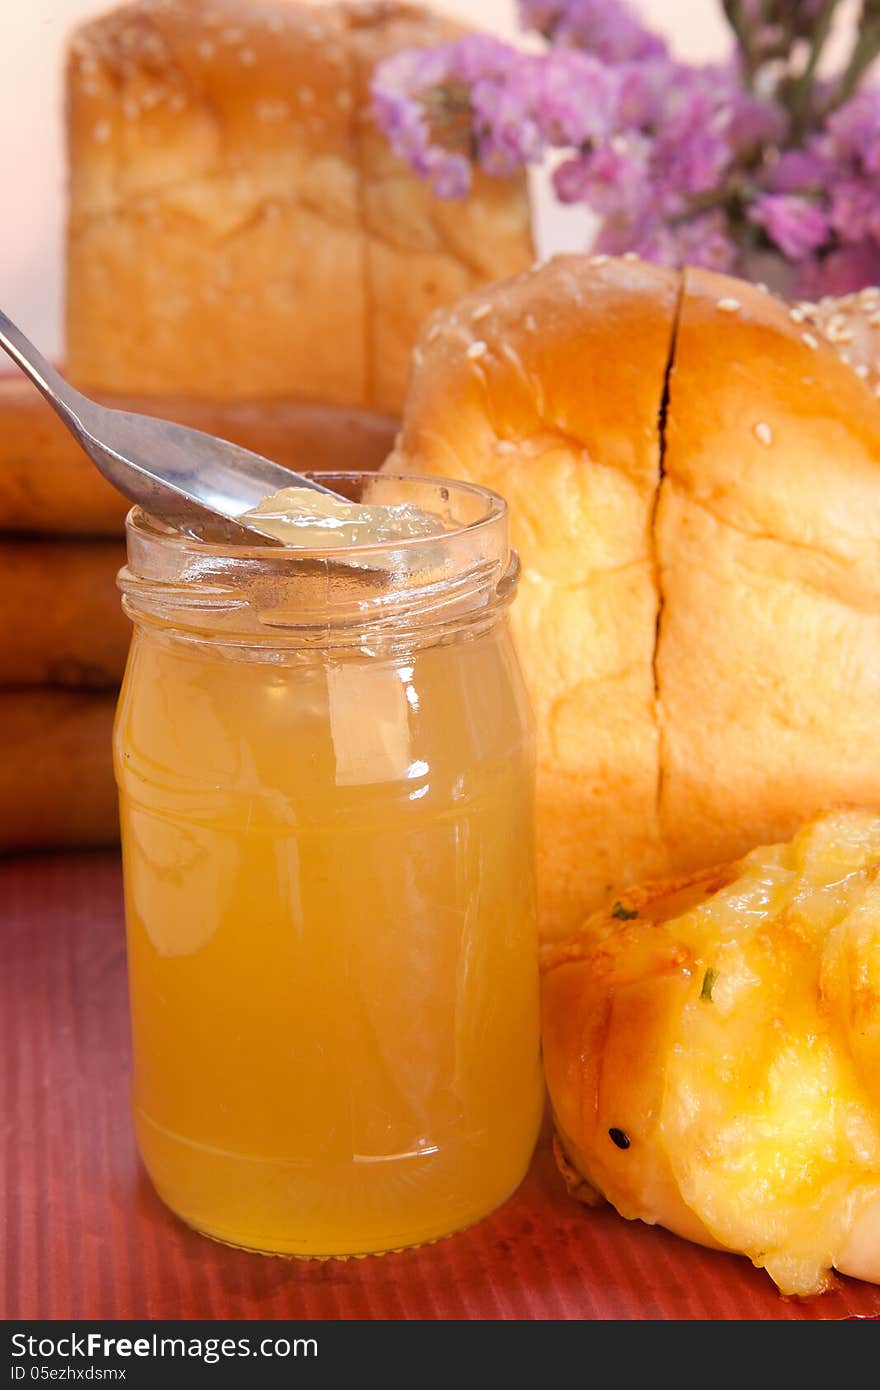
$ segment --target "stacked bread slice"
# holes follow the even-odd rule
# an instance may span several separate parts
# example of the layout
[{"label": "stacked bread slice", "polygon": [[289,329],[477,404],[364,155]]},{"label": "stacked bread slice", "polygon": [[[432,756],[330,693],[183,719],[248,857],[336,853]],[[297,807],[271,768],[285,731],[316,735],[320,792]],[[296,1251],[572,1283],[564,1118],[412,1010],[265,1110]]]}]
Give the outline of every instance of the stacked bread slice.
[{"label": "stacked bread slice", "polygon": [[126,657],[128,626],[118,602],[114,576],[122,561],[125,502],[101,477],[29,383],[10,376],[0,381],[0,586],[4,595],[0,610],[0,849],[108,842],[116,836],[115,800],[110,757],[110,740],[116,693]]}]

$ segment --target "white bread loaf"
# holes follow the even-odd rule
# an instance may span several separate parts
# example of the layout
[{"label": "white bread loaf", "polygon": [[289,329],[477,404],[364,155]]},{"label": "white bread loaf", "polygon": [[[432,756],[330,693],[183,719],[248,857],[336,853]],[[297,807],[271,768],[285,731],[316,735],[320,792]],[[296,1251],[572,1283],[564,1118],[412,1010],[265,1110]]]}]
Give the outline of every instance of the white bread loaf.
[{"label": "white bread loaf", "polygon": [[538,723],[538,857],[541,927],[545,938],[564,936],[628,884],[677,875],[738,856],[757,842],[784,840],[804,817],[836,801],[880,800],[880,406],[867,375],[855,371],[799,310],[744,282],[692,269],[681,275],[628,259],[556,257],[549,265],[482,291],[435,315],[421,335],[402,433],[387,468],[463,477],[493,487],[508,498],[524,578],[511,616]]},{"label": "white bread loaf", "polygon": [[67,364],[75,380],[90,390],[230,398],[290,398],[399,413],[412,341],[424,314],[482,282],[525,268],[532,256],[525,181],[480,178],[464,203],[444,204],[395,158],[372,124],[368,86],[376,62],[401,48],[447,40],[459,30],[424,8],[390,2],[315,5],[282,0],[136,0],[81,28],[71,41],[67,81],[70,183],[67,271]]}]

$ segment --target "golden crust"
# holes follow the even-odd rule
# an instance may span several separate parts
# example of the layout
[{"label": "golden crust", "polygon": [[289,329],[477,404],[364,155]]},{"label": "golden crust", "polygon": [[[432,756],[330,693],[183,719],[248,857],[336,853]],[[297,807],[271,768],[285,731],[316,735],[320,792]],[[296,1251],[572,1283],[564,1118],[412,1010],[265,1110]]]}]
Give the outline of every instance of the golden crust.
[{"label": "golden crust", "polygon": [[436,315],[420,336],[395,467],[469,477],[506,495],[524,574],[512,621],[538,724],[538,857],[541,927],[545,941],[563,936],[627,885],[724,861],[756,842],[788,836],[802,817],[840,800],[871,801],[880,793],[880,736],[875,716],[880,666],[880,581],[875,560],[880,531],[880,406],[869,380],[854,372],[802,313],[745,282],[690,269],[682,277],[625,259],[558,257],[542,270],[494,286]]},{"label": "golden crust", "polygon": [[[137,0],[78,30],[70,46],[67,78],[70,191],[67,290],[67,358],[72,375],[91,390],[176,393],[233,398],[287,396],[398,412],[403,400],[407,355],[424,313],[485,277],[502,275],[529,264],[531,245],[525,184],[520,178],[483,186],[464,204],[440,212],[429,189],[394,160],[367,118],[368,78],[376,61],[406,44],[435,43],[458,29],[417,6],[289,3],[285,0],[193,0],[184,7],[155,0]],[[461,223],[461,238],[480,234],[487,250],[477,265],[449,229]]]},{"label": "golden crust", "polygon": [[[663,600],[656,663],[662,730],[661,832],[676,871],[737,855],[754,843],[784,839],[803,818],[835,800],[870,801],[880,792],[880,740],[876,718],[880,652],[880,582],[876,562],[880,533],[880,407],[868,385],[779,301],[755,288],[701,271],[687,271],[670,382],[663,480],[655,528]],[[739,309],[719,312],[719,302],[735,294]]]},{"label": "golden crust", "polygon": [[542,929],[547,937],[569,932],[614,885],[664,873],[667,861],[655,827],[659,753],[652,660],[657,614],[656,574],[649,537],[661,457],[658,410],[674,326],[679,276],[659,268],[626,262],[594,266],[586,258],[562,256],[548,265],[465,298],[432,318],[421,334],[399,444],[387,467],[467,478],[501,491],[511,503],[512,536],[524,569],[512,619],[538,727],[537,845]]}]

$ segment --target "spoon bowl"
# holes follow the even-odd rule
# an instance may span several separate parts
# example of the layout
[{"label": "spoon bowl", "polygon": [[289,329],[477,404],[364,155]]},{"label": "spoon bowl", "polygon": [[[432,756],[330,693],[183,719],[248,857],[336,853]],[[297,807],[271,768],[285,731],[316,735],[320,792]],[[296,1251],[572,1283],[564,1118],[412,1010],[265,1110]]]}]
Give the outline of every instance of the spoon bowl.
[{"label": "spoon bowl", "polygon": [[195,538],[220,543],[230,541],[276,545],[283,542],[261,529],[254,519],[240,520],[241,516],[271,494],[285,487],[302,487],[337,497],[332,490],[275,462],[231,442],[168,420],[104,406],[72,387],[0,309],[0,346],[33,382],[104,477],[130,501]]}]

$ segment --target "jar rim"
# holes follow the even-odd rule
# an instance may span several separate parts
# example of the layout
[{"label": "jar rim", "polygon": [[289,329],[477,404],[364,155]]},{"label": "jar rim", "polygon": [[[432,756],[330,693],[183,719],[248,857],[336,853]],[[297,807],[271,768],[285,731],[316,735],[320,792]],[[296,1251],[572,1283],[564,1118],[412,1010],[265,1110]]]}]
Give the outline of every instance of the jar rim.
[{"label": "jar rim", "polygon": [[400,552],[430,545],[432,541],[447,542],[464,535],[472,535],[484,527],[494,525],[508,513],[508,504],[502,495],[481,485],[443,476],[373,470],[304,470],[300,476],[313,479],[332,488],[333,481],[356,483],[365,479],[375,479],[402,486],[436,486],[440,491],[483,500],[486,504],[484,513],[470,521],[452,525],[436,536],[419,535],[383,541],[329,546],[280,546],[270,542],[253,544],[208,542],[187,533],[134,505],[126,515],[126,528],[153,542],[173,546],[180,552],[205,559],[234,557],[243,561],[252,560],[290,561],[339,560],[344,555],[377,555],[384,551]]},{"label": "jar rim", "polygon": [[508,506],[502,496],[467,481],[427,475],[354,470],[313,475],[352,489],[355,500],[395,504],[408,500],[441,517],[447,529],[431,534],[363,544],[311,548],[295,546],[205,542],[133,507],[127,522],[128,562],[117,576],[125,610],[134,621],[229,644],[353,646],[363,641],[432,640],[455,627],[469,627],[492,619],[511,602],[519,574],[518,558],[510,546]]}]

